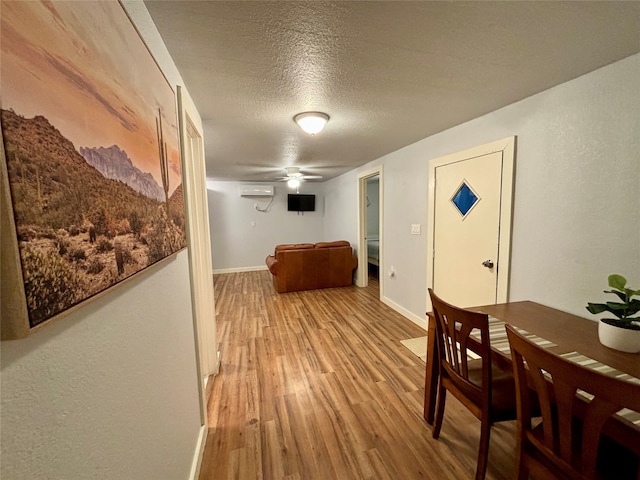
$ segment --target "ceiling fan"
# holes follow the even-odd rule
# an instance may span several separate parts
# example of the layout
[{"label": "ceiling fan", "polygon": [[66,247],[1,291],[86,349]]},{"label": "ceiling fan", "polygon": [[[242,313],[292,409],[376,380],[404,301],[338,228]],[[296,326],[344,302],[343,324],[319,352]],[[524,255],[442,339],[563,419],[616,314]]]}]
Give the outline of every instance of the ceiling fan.
[{"label": "ceiling fan", "polygon": [[286,176],[279,178],[280,181],[287,181],[289,186],[294,188],[298,186],[301,181],[306,180],[314,180],[324,178],[320,175],[308,175],[301,172],[299,167],[285,167]]}]

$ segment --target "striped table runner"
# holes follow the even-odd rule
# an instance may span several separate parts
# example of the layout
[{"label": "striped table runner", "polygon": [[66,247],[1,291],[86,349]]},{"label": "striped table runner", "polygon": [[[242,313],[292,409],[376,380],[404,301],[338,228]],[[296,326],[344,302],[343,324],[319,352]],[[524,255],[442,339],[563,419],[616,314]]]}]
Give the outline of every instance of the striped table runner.
[{"label": "striped table runner", "polygon": [[[640,379],[637,378],[608,366],[577,352],[570,352],[558,355],[568,360],[578,364],[616,378],[640,385]],[[510,354],[510,347],[505,328],[505,322],[493,317],[489,317],[489,337],[492,348],[508,355]],[[558,345],[518,327],[512,326],[516,331],[534,343],[544,348],[550,348]],[[623,409],[616,413],[640,428],[640,412],[627,409]],[[590,401],[594,396],[582,391],[578,392]],[[473,352],[468,351],[468,356],[476,360],[481,357]],[[479,331],[471,334],[477,341],[481,340]]]},{"label": "striped table runner", "polygon": [[[601,363],[577,352],[567,352],[569,353],[561,354],[560,356],[570,361],[612,377],[633,383],[639,386],[639,390],[638,394],[640,395],[640,379],[639,379],[628,374],[617,370],[612,367]],[[627,409],[623,409],[616,413],[627,420],[640,427],[640,412]],[[580,391],[578,392],[589,400],[594,397],[586,392]]]},{"label": "striped table runner", "polygon": [[[489,317],[488,323],[489,331],[489,338],[491,347],[507,355],[510,355],[510,347],[505,328],[505,322],[494,317]],[[554,343],[518,327],[512,326],[516,331],[534,343],[544,348],[549,348],[558,346]],[[470,333],[476,340],[481,341],[480,333],[478,331]],[[468,357],[476,359],[481,357],[475,353],[468,351]]]}]

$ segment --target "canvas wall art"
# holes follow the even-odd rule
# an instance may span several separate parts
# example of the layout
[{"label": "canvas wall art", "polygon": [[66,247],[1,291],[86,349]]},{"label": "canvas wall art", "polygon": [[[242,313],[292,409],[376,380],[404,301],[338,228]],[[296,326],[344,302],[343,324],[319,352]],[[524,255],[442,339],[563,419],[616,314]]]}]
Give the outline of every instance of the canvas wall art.
[{"label": "canvas wall art", "polygon": [[[186,230],[179,145],[174,93],[122,6],[116,0],[91,2],[3,2],[0,33],[1,127],[4,147],[3,188],[8,187],[11,206],[2,210],[10,217],[19,272],[13,276],[3,260],[2,282],[19,281],[28,317],[26,332],[102,293],[126,279],[186,247]],[[23,322],[13,310],[10,316],[3,307],[3,339],[8,325]],[[8,241],[3,237],[3,256]]]}]

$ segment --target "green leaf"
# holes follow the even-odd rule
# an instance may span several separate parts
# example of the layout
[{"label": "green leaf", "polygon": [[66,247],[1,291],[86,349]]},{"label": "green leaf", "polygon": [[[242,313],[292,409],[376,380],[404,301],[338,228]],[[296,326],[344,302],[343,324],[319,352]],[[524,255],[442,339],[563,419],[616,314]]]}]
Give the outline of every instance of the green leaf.
[{"label": "green leaf", "polygon": [[588,305],[586,308],[590,313],[594,314],[598,314],[608,310],[608,306],[606,304],[602,304],[588,303]]},{"label": "green leaf", "polygon": [[612,302],[608,302],[606,303],[607,307],[607,310],[619,318],[623,318],[627,315],[626,314],[627,305],[625,304],[616,303]]},{"label": "green leaf", "polygon": [[610,291],[605,290],[604,293],[611,293],[616,295],[624,302],[628,301],[627,300],[627,298],[625,292],[623,292],[615,290],[608,290]]},{"label": "green leaf", "polygon": [[629,297],[630,299],[633,295],[634,296],[640,295],[640,290],[634,290],[625,288],[625,291]]},{"label": "green leaf", "polygon": [[613,274],[608,277],[608,283],[610,287],[615,288],[619,290],[623,290],[626,284],[627,280],[622,276],[617,274]]},{"label": "green leaf", "polygon": [[640,311],[640,300],[635,299],[631,301],[630,301],[628,306],[627,309],[627,317],[631,316]]},{"label": "green leaf", "polygon": [[628,307],[626,306],[628,305],[614,302],[606,302],[606,304],[609,310],[613,312],[613,311],[617,311],[624,310]]}]

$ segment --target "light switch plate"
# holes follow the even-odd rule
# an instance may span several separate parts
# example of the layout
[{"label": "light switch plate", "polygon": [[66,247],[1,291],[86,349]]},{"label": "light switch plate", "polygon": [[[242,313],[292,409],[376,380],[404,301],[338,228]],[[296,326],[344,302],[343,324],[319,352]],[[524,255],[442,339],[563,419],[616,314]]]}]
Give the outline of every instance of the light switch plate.
[{"label": "light switch plate", "polygon": [[421,225],[419,224],[412,224],[411,227],[411,234],[414,235],[420,235],[421,233]]}]

